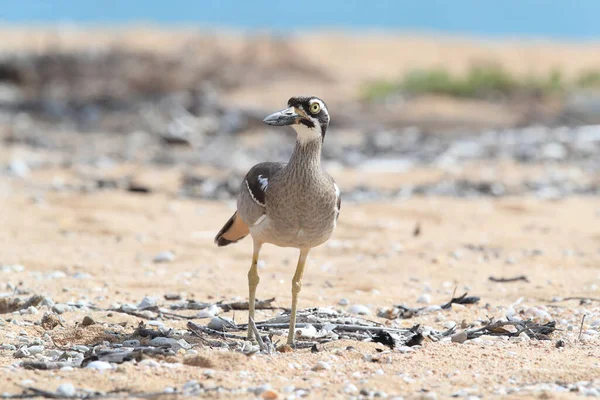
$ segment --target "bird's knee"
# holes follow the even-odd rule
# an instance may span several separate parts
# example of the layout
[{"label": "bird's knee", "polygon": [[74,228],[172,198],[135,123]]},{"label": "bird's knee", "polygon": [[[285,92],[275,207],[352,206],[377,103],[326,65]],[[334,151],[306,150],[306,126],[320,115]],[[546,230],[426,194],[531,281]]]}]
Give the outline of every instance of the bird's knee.
[{"label": "bird's knee", "polygon": [[256,286],[259,284],[260,280],[260,278],[257,271],[253,268],[248,272],[248,280],[250,285]]},{"label": "bird's knee", "polygon": [[295,294],[299,293],[301,291],[302,287],[302,283],[299,279],[298,281],[293,281],[292,284],[292,293]]}]

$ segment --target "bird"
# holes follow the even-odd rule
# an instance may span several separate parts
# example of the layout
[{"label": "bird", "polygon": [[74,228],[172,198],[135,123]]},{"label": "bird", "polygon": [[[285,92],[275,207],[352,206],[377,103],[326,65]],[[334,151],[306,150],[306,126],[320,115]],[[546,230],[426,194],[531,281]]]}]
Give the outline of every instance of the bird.
[{"label": "bird", "polygon": [[292,300],[287,345],[294,346],[298,296],[301,290],[306,261],[310,250],[326,242],[332,235],[336,227],[341,207],[341,192],[333,178],[323,170],[321,163],[321,153],[330,118],[326,103],[316,96],[297,96],[289,99],[287,107],[266,117],[262,122],[272,126],[292,126],[296,132],[296,143],[288,162],[263,162],[252,167],[242,181],[237,199],[237,209],[215,237],[215,243],[220,247],[236,243],[248,235],[253,239],[253,255],[248,275],[249,297],[248,340],[255,340],[252,326],[255,310],[256,290],[260,280],[257,268],[261,247],[266,244],[299,249],[299,256],[297,266],[292,279]]}]

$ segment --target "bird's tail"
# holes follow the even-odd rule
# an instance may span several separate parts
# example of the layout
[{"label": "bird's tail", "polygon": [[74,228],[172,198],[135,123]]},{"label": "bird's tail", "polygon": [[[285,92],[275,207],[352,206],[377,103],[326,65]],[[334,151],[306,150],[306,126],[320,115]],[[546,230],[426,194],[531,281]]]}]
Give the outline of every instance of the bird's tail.
[{"label": "bird's tail", "polygon": [[235,243],[243,238],[249,234],[249,228],[242,220],[236,211],[232,216],[218,233],[214,240],[219,247],[226,246],[230,244]]}]

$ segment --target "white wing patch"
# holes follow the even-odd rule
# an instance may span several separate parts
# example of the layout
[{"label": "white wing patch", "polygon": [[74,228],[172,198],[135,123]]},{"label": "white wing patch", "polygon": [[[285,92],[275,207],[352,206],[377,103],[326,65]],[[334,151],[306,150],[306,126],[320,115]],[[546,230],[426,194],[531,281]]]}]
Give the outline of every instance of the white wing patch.
[{"label": "white wing patch", "polygon": [[264,214],[262,215],[257,219],[253,225],[254,226],[258,225],[264,221],[268,215]]},{"label": "white wing patch", "polygon": [[263,176],[259,174],[257,178],[260,184],[261,190],[263,190],[265,193],[268,187],[268,178],[263,178]]}]

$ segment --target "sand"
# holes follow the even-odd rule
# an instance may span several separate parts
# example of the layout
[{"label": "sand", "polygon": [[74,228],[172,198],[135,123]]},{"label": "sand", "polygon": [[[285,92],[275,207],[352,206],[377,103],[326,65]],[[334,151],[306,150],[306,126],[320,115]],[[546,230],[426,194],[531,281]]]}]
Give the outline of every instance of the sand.
[{"label": "sand", "polygon": [[[545,310],[559,326],[551,341],[519,340],[467,344],[426,342],[411,353],[387,352],[379,362],[365,361],[365,355],[375,355],[383,346],[375,343],[335,342],[324,345],[318,354],[305,350],[270,356],[227,353],[197,345],[199,354],[210,360],[211,369],[185,365],[175,368],[122,365],[115,371],[100,372],[83,369],[53,372],[4,369],[3,391],[18,393],[20,382],[29,378],[39,388],[55,389],[62,382],[72,382],[76,387],[107,391],[119,388],[162,391],[194,379],[206,384],[234,388],[256,387],[268,383],[280,394],[291,387],[307,390],[309,398],[345,398],[351,382],[359,389],[383,391],[391,396],[418,397],[432,391],[444,397],[463,389],[478,396],[498,396],[510,389],[535,385],[589,381],[598,377],[599,340],[594,327],[600,311],[596,304],[582,306],[576,301],[553,302],[553,298],[574,296],[595,297],[600,279],[600,210],[596,199],[574,198],[553,202],[524,198],[493,200],[460,200],[444,198],[415,198],[403,201],[344,206],[337,231],[329,243],[311,251],[300,300],[301,307],[321,306],[348,309],[338,305],[339,299],[368,306],[372,311],[398,304],[414,306],[422,293],[430,294],[433,305],[446,302],[455,290],[481,296],[481,303],[400,321],[401,326],[420,324],[442,330],[448,321],[467,322],[504,317],[512,303],[517,313],[545,320],[538,310]],[[137,303],[145,296],[161,297],[167,293],[178,293],[202,301],[245,299],[247,289],[246,276],[252,244],[247,240],[226,248],[216,248],[211,239],[233,210],[224,203],[175,199],[168,195],[141,195],[113,192],[85,194],[48,192],[38,202],[32,199],[40,189],[17,181],[2,178],[4,212],[1,216],[0,249],[3,265],[21,264],[25,271],[3,273],[2,280],[61,302],[86,299],[103,308],[115,303]],[[64,325],[47,332],[61,346],[96,343],[108,338],[118,322],[126,322],[120,334],[132,334],[139,319],[131,316],[89,311],[63,313]],[[259,298],[276,297],[276,305],[289,306],[291,281],[297,255],[295,250],[266,246],[261,255]],[[7,324],[0,332],[0,343],[14,343],[10,336],[24,330],[30,337],[41,337],[45,331],[39,326],[24,327]],[[177,259],[167,264],[152,264],[152,257],[164,250],[174,251]],[[501,284],[488,281],[489,276],[508,277],[525,274],[530,281]],[[0,351],[0,365],[6,367],[17,362],[10,351]],[[99,323],[89,328],[75,327],[87,314]],[[35,322],[41,320],[41,314],[2,317]],[[580,321],[584,312],[588,314],[582,341],[577,340]],[[310,370],[319,361],[330,363],[331,369],[320,371]],[[239,312],[223,314],[243,323],[245,313]],[[258,311],[257,319],[265,319],[276,311]],[[420,222],[422,234],[413,237],[413,227]],[[166,321],[169,326],[184,328],[184,322]],[[567,346],[555,349],[555,341],[562,338]],[[543,390],[523,391],[529,394],[542,394]],[[65,273],[53,278],[55,270]]]}]

